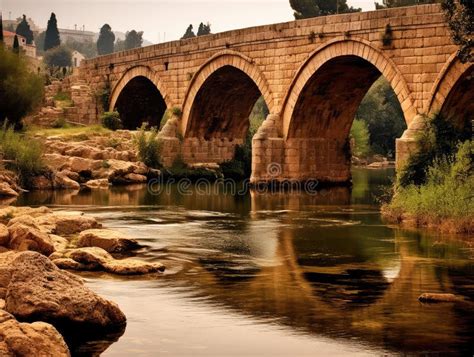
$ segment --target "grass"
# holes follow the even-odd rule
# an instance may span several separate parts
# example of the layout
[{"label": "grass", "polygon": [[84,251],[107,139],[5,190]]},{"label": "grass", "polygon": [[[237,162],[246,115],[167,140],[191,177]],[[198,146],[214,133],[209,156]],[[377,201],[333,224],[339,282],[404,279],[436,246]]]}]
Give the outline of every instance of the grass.
[{"label": "grass", "polygon": [[6,169],[14,171],[18,176],[21,184],[26,187],[29,187],[30,181],[34,176],[43,172],[45,168],[45,165],[42,158],[43,150],[41,143],[28,137],[27,135],[15,132],[12,128],[7,128],[6,124],[0,132],[0,153],[4,160],[8,160],[5,164]]},{"label": "grass", "polygon": [[78,126],[71,126],[67,125],[61,128],[46,128],[30,127],[27,133],[43,137],[57,136],[66,139],[73,139],[79,137],[86,138],[94,136],[98,134],[103,134],[112,132],[110,130],[105,128],[101,125],[96,125],[84,127]]},{"label": "grass", "polygon": [[73,102],[69,94],[64,92],[59,92],[52,98],[57,102],[56,105],[57,107],[62,108],[69,107],[73,106]]},{"label": "grass", "polygon": [[412,184],[405,186],[399,186],[391,202],[383,207],[384,216],[398,222],[410,222],[418,227],[436,227],[443,232],[470,234],[474,234],[474,169],[473,165],[474,143],[468,140],[458,146],[457,154],[451,155],[446,155],[436,158],[426,171],[426,178],[424,183],[420,185]]}]

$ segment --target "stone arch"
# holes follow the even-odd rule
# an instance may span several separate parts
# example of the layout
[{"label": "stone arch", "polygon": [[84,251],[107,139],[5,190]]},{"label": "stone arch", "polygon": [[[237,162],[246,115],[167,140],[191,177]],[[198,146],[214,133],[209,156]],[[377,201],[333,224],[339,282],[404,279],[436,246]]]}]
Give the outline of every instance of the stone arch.
[{"label": "stone arch", "polygon": [[275,103],[271,89],[264,75],[252,59],[238,52],[229,50],[225,50],[212,56],[209,60],[202,65],[192,78],[183,101],[183,111],[181,123],[181,132],[185,138],[188,135],[191,124],[192,111],[199,93],[203,88],[207,81],[214,75],[220,71],[227,69],[250,79],[253,84],[264,98],[271,113]]},{"label": "stone arch", "polygon": [[169,99],[168,92],[158,75],[154,70],[147,66],[135,66],[126,71],[114,87],[111,93],[111,97],[109,107],[110,111],[118,109],[121,115],[124,126],[128,129],[134,129],[146,121],[154,126],[158,126],[164,113],[172,104]]},{"label": "stone arch", "polygon": [[349,39],[340,37],[324,44],[314,51],[299,69],[294,78],[285,97],[282,108],[282,130],[284,138],[288,138],[295,108],[306,86],[314,77],[322,67],[335,60],[342,58],[352,58],[371,65],[380,74],[384,76],[391,85],[399,101],[404,114],[405,120],[408,126],[417,113],[409,88],[402,74],[393,61],[385,56],[382,51],[374,47],[366,40],[353,38]]},{"label": "stone arch", "polygon": [[453,53],[439,74],[432,88],[429,101],[427,105],[427,113],[432,114],[440,112],[449,117],[458,117],[460,118],[466,115],[474,116],[474,64],[470,63],[463,64],[458,58],[457,53]]}]

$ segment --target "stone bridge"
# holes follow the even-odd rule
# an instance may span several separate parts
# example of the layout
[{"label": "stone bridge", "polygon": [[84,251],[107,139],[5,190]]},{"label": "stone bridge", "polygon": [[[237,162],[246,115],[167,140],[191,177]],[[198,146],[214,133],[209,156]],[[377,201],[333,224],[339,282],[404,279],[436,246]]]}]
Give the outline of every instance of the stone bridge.
[{"label": "stone bridge", "polygon": [[[97,93],[105,87],[110,88],[109,110],[118,109],[126,128],[134,129],[145,122],[158,126],[166,111],[169,118],[159,134],[164,143],[162,155],[165,165],[170,165],[178,155],[188,163],[219,163],[233,158],[235,147],[245,141],[249,126],[249,116],[257,99],[262,96],[271,112],[253,139],[252,181],[256,183],[272,180],[316,180],[339,183],[350,180],[350,160],[348,136],[356,111],[362,99],[377,78],[383,75],[391,85],[400,103],[408,129],[397,142],[397,165],[401,165],[416,147],[415,134],[423,129],[421,117],[440,111],[453,118],[463,118],[474,113],[474,66],[460,63],[456,57],[457,46],[453,44],[440,5],[434,4],[411,7],[329,16],[250,28],[160,44],[113,54],[85,61],[80,68],[80,75]],[[98,107],[94,121],[100,112]]]}]

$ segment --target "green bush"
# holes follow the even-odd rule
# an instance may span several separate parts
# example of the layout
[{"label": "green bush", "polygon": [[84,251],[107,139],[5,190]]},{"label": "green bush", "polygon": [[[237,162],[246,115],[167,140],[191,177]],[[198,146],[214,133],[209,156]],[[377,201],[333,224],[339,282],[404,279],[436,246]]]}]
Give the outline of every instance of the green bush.
[{"label": "green bush", "polygon": [[367,123],[363,120],[355,119],[352,126],[350,134],[350,138],[354,139],[355,145],[353,152],[354,155],[358,157],[366,157],[370,152],[370,136]]},{"label": "green bush", "polygon": [[145,128],[146,124],[144,124],[139,130],[134,140],[138,150],[138,156],[141,162],[142,162],[149,167],[154,168],[161,168],[162,166],[160,156],[162,147],[161,142],[157,139],[158,132],[157,128],[153,128],[152,127],[150,131],[146,131]]},{"label": "green bush", "polygon": [[458,126],[453,125],[454,120],[448,120],[440,115],[436,115],[431,118],[427,118],[427,129],[423,131],[419,139],[419,150],[416,154],[411,156],[404,168],[399,173],[397,178],[399,186],[405,187],[411,184],[420,185],[425,184],[429,167],[433,165],[436,160],[441,158],[446,155],[452,155],[456,153],[459,143],[463,142],[470,139],[471,131],[469,127],[469,120]]},{"label": "green bush", "polygon": [[12,127],[8,128],[6,124],[5,124],[0,132],[0,153],[4,160],[7,160],[5,167],[17,173],[20,179],[21,184],[28,187],[32,177],[43,172],[45,168],[45,166],[42,158],[43,150],[41,143],[14,131]]},{"label": "green bush", "polygon": [[423,185],[410,184],[405,187],[399,187],[387,208],[394,215],[410,214],[423,222],[437,222],[441,223],[445,220],[455,220],[456,224],[455,231],[468,233],[472,232],[474,219],[474,168],[473,164],[474,144],[470,139],[458,146],[456,154],[437,157],[427,168],[425,181]]},{"label": "green bush", "polygon": [[0,126],[7,120],[17,128],[21,128],[21,119],[34,109],[42,100],[44,87],[42,78],[36,74],[29,71],[27,63],[22,55],[17,55],[6,49],[0,45]]},{"label": "green bush", "polygon": [[53,48],[46,51],[43,60],[45,64],[49,67],[72,67],[72,51],[65,46],[59,46],[54,48]]},{"label": "green bush", "polygon": [[122,124],[119,113],[114,111],[115,112],[105,112],[101,117],[101,121],[103,126],[113,131],[117,130],[122,129],[123,125]]}]

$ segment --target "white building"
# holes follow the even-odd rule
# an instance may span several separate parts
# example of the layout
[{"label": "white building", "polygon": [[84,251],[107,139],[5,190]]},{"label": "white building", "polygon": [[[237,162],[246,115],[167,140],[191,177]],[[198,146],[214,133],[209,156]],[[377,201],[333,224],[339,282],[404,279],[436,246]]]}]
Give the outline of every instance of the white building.
[{"label": "white building", "polygon": [[72,61],[73,67],[79,67],[83,59],[84,61],[85,57],[85,56],[76,50],[75,49],[72,53]]}]

